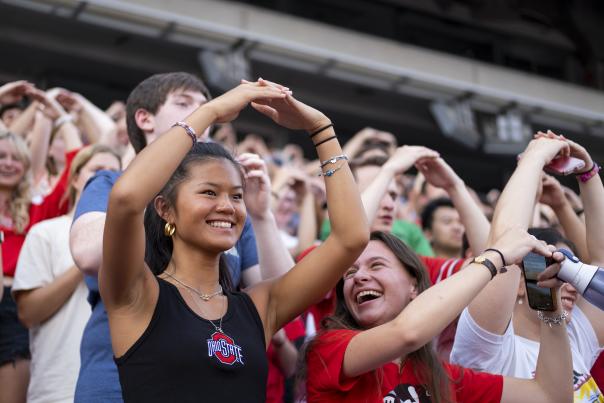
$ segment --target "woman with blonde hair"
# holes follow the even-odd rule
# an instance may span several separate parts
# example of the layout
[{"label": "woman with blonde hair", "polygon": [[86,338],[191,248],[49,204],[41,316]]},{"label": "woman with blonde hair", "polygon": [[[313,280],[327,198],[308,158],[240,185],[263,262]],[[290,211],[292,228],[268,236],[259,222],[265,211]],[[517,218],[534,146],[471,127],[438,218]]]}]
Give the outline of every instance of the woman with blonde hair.
[{"label": "woman with blonde hair", "polygon": [[69,189],[65,195],[69,198],[70,212],[57,218],[46,220],[33,226],[27,236],[20,255],[12,289],[18,310],[18,317],[23,324],[30,329],[31,375],[26,400],[31,403],[51,401],[56,402],[71,402],[74,398],[75,386],[80,365],[79,348],[82,334],[90,313],[90,307],[86,300],[88,293],[82,274],[73,261],[69,247],[69,232],[76,203],[86,182],[99,170],[119,171],[121,167],[119,155],[105,145],[93,145],[83,149],[75,156],[70,170]]},{"label": "woman with blonde hair", "polygon": [[[24,402],[29,374],[29,362],[28,335],[27,330],[18,322],[16,306],[10,292],[19,254],[27,233],[32,226],[40,221],[67,213],[67,203],[60,203],[67,187],[68,169],[65,170],[53,191],[43,198],[32,199],[31,194],[32,179],[31,172],[31,161],[28,147],[21,137],[10,132],[0,133],[0,229],[4,234],[2,245],[3,281],[4,293],[0,307],[0,402]],[[81,143],[69,141],[71,151],[66,154],[68,168]]]}]

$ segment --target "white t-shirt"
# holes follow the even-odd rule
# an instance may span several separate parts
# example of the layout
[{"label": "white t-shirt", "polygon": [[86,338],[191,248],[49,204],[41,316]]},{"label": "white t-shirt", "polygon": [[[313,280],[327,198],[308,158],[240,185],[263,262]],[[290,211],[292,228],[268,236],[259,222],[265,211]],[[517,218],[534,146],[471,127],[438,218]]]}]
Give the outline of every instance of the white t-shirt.
[{"label": "white t-shirt", "polygon": [[[30,330],[30,349],[32,357],[30,369],[31,374],[27,395],[27,403],[58,402],[73,402],[76,382],[80,365],[79,350],[83,331],[91,311],[87,299],[88,291],[83,280],[68,300],[51,318]],[[34,289],[50,284],[60,275],[74,265],[69,248],[69,234],[71,219],[68,215],[44,221],[33,226],[26,237],[17,265],[12,291]]]},{"label": "white t-shirt", "polygon": [[[457,326],[457,330],[451,356],[451,362],[459,365],[481,371],[528,379],[534,378],[539,349],[539,343],[514,334],[512,321],[502,336],[488,332],[481,328],[473,319],[466,308],[462,313]],[[588,319],[576,305],[572,311],[572,320],[567,326],[573,363],[574,402],[604,402],[604,398],[590,373],[591,369],[601,350],[597,337]]]}]

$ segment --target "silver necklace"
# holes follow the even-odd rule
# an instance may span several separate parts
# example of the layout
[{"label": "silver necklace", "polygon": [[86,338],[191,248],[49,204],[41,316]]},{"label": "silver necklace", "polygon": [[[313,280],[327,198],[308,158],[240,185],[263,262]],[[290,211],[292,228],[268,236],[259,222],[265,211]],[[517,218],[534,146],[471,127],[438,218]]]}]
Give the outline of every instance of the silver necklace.
[{"label": "silver necklace", "polygon": [[219,288],[219,290],[213,293],[209,294],[202,293],[193,287],[190,286],[186,284],[174,276],[167,272],[164,272],[165,274],[190,291],[194,292],[199,298],[206,302],[208,301],[212,298],[223,293],[222,285],[218,284]]},{"label": "silver necklace", "polygon": [[[223,318],[226,314],[226,310],[227,309],[223,308],[224,312],[221,316],[220,319],[219,324],[217,327],[213,321],[202,316],[206,321],[210,322],[210,324],[214,327],[216,331],[222,334],[225,334],[223,330],[222,329],[222,322]],[[202,308],[193,294],[191,294],[191,290],[189,288],[188,290],[191,295],[192,295],[194,302],[198,307],[203,315],[205,315],[205,313]],[[226,305],[226,299],[225,297],[225,302],[222,306]]]}]

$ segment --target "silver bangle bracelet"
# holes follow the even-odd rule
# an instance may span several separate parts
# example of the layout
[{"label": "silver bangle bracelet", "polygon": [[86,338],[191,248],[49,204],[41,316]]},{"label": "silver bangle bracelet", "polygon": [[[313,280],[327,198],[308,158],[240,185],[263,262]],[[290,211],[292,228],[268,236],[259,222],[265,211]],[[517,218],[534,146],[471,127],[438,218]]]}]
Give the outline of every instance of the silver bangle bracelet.
[{"label": "silver bangle bracelet", "polygon": [[329,164],[333,164],[338,161],[341,160],[348,160],[348,156],[344,154],[342,154],[330,158],[321,162],[320,167],[320,168],[324,168],[325,166]]},{"label": "silver bangle bracelet", "polygon": [[557,316],[553,317],[545,316],[543,312],[544,311],[537,311],[537,315],[538,319],[545,323],[547,325],[551,328],[555,325],[561,325],[568,317],[569,316],[567,311],[563,310],[561,314]]}]

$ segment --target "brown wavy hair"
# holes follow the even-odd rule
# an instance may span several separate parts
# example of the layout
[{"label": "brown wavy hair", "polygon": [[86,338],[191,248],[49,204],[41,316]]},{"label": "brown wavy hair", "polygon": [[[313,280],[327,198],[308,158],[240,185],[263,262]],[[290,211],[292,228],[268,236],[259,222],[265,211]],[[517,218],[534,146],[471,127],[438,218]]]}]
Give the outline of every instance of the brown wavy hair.
[{"label": "brown wavy hair", "polygon": [[[405,357],[407,363],[412,365],[415,376],[425,386],[434,403],[444,403],[452,401],[450,385],[451,381],[440,360],[435,353],[432,342],[429,342]],[[381,242],[390,249],[406,270],[415,280],[418,294],[422,292],[431,286],[428,274],[423,264],[416,254],[402,241],[389,233],[378,231],[371,232],[370,240]],[[340,279],[336,287],[336,305],[334,314],[324,319],[322,323],[325,331],[340,329],[365,330],[356,321],[346,305],[343,290],[344,280]],[[383,376],[382,370],[373,370],[378,385],[377,392],[381,395],[381,388]],[[316,337],[306,346],[305,355],[319,342],[320,338]],[[301,373],[302,381],[306,380],[306,369],[303,363],[303,369]]]},{"label": "brown wavy hair", "polygon": [[9,210],[10,215],[13,221],[14,231],[20,234],[24,233],[29,223],[30,218],[29,211],[31,203],[31,186],[32,182],[31,165],[31,159],[28,146],[23,138],[11,132],[0,132],[0,140],[7,140],[15,147],[18,157],[24,165],[24,176],[13,190],[10,201]]}]

